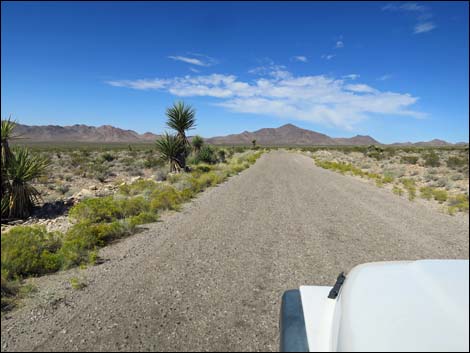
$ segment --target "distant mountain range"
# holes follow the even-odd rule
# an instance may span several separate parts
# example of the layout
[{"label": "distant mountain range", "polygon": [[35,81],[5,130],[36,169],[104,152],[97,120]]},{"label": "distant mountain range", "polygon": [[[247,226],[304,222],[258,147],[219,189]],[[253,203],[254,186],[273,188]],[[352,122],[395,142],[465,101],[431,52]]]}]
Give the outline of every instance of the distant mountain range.
[{"label": "distant mountain range", "polygon": [[[345,145],[367,145],[382,144],[370,136],[359,135],[349,138],[335,138],[313,131],[300,128],[292,124],[287,124],[277,128],[265,128],[252,132],[245,131],[241,133],[204,139],[209,143],[219,145],[250,145],[254,139],[258,145],[279,146],[297,146],[320,145],[324,146]],[[56,125],[32,126],[17,124],[15,131],[24,141],[33,142],[105,142],[109,143],[118,142],[134,143],[141,142],[154,142],[159,136],[150,132],[140,134],[132,130],[126,130],[108,125],[97,127],[83,125],[61,126]],[[430,141],[413,143],[409,142],[390,144],[394,146],[405,146],[409,145],[420,146],[449,146],[454,144],[441,140],[435,139]],[[462,142],[457,145],[469,143]]]},{"label": "distant mountain range", "polygon": [[358,135],[351,138],[333,138],[317,132],[300,128],[292,124],[287,124],[277,128],[265,128],[252,132],[245,131],[240,134],[234,134],[226,136],[216,137],[207,139],[208,142],[213,144],[234,145],[242,145],[251,144],[254,139],[258,145],[277,145],[281,146],[294,145],[362,145],[379,144],[379,142],[369,136],[364,136]]},{"label": "distant mountain range", "polygon": [[15,134],[19,135],[23,140],[30,142],[115,142],[147,142],[153,141],[159,136],[149,132],[143,134],[139,134],[132,130],[126,130],[107,125],[96,127],[84,125],[60,126],[56,125],[32,126],[17,124],[15,128]]}]

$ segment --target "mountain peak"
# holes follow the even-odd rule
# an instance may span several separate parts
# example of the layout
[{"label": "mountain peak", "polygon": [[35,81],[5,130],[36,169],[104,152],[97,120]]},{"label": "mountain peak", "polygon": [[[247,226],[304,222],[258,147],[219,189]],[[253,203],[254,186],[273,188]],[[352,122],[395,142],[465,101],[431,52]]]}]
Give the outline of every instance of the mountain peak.
[{"label": "mountain peak", "polygon": [[278,128],[279,129],[300,129],[300,128],[290,123],[283,125]]}]

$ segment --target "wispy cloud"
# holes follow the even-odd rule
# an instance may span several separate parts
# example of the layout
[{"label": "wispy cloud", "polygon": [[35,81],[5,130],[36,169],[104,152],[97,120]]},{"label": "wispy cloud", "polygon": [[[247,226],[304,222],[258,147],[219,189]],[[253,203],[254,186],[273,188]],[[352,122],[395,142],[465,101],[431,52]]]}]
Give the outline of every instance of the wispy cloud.
[{"label": "wispy cloud", "polygon": [[[139,90],[153,90],[164,91],[180,97],[209,97],[218,100],[213,104],[235,112],[272,116],[314,122],[329,126],[335,126],[345,129],[350,129],[360,121],[373,116],[382,115],[407,116],[419,118],[425,114],[409,109],[419,99],[407,93],[401,93],[381,91],[363,83],[351,84],[343,79],[338,79],[324,75],[306,76],[296,76],[285,70],[274,70],[261,77],[248,81],[241,80],[233,75],[216,74],[178,77],[167,79],[158,78],[150,79],[109,81],[108,84],[118,87],[126,87]],[[360,76],[353,74],[356,79]]]},{"label": "wispy cloud", "polygon": [[344,42],[342,40],[338,40],[336,43],[335,48],[343,48],[344,46]]},{"label": "wispy cloud", "polygon": [[347,79],[354,80],[358,79],[361,76],[358,74],[347,74],[349,75],[345,75],[344,74],[343,79]]},{"label": "wispy cloud", "polygon": [[189,70],[195,73],[199,73],[201,71],[197,69],[192,67],[189,67]]},{"label": "wispy cloud", "polygon": [[308,62],[308,58],[305,56],[296,56],[292,57],[293,62],[294,61],[303,62],[305,63]]},{"label": "wispy cloud", "polygon": [[327,60],[330,60],[336,56],[335,54],[324,54],[320,57]]},{"label": "wispy cloud", "polygon": [[344,88],[349,91],[360,93],[375,93],[376,91],[375,89],[365,84],[347,84],[349,85],[345,85]]},{"label": "wispy cloud", "polygon": [[420,23],[414,26],[414,33],[416,34],[429,32],[429,31],[433,30],[436,26],[431,22],[427,22],[423,23]]},{"label": "wispy cloud", "polygon": [[184,62],[190,64],[204,67],[208,67],[214,65],[217,61],[211,57],[200,54],[192,54],[192,56],[168,56],[168,58],[172,59],[172,60]]},{"label": "wispy cloud", "polygon": [[384,75],[383,75],[377,78],[377,80],[382,81],[388,80],[389,79],[393,77],[391,74],[386,74]]},{"label": "wispy cloud", "polygon": [[410,13],[416,16],[417,23],[413,28],[413,33],[416,34],[425,33],[430,31],[437,27],[434,22],[430,21],[433,16],[431,9],[427,6],[414,2],[409,2],[405,3],[390,3],[382,7],[383,11],[398,11]]}]

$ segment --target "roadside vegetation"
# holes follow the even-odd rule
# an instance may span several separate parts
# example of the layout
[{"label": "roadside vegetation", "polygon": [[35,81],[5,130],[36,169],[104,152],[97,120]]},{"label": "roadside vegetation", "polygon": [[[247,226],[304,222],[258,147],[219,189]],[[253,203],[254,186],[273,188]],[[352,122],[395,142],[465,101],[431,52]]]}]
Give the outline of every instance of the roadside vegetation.
[{"label": "roadside vegetation", "polygon": [[363,146],[316,148],[303,148],[302,151],[314,159],[317,166],[345,174],[356,176],[374,182],[377,186],[388,189],[398,196],[406,196],[411,202],[418,197],[422,199],[434,202],[450,215],[454,215],[459,212],[469,212],[469,162],[468,147],[385,147],[373,146]]},{"label": "roadside vegetation", "polygon": [[[160,213],[169,210],[179,210],[181,206],[206,188],[215,186],[252,165],[264,151],[247,148],[222,148],[206,145],[201,137],[190,139],[186,137],[185,131],[195,126],[194,109],[179,102],[167,111],[168,125],[175,129],[175,135],[165,134],[158,140],[153,148],[136,151],[130,146],[103,152],[86,150],[76,151],[59,150],[36,153],[41,161],[48,155],[53,155],[59,164],[69,157],[77,169],[85,173],[89,171],[106,173],[109,166],[129,154],[135,156],[143,154],[155,174],[149,177],[141,174],[124,181],[116,179],[104,195],[87,193],[70,208],[66,217],[67,225],[65,229],[57,230],[53,227],[40,224],[12,226],[2,230],[1,243],[1,311],[12,309],[21,295],[25,279],[79,266],[94,264],[99,260],[98,253],[99,249],[115,241],[139,232],[139,225],[157,221]],[[85,286],[81,281],[71,279],[72,288],[81,289]],[[41,184],[41,173],[36,173],[28,181],[34,179],[37,185]],[[22,217],[20,213],[17,218],[27,218],[26,212]],[[32,194],[39,197],[39,191]],[[2,147],[4,141],[2,129]],[[24,205],[29,209],[33,205]]]}]

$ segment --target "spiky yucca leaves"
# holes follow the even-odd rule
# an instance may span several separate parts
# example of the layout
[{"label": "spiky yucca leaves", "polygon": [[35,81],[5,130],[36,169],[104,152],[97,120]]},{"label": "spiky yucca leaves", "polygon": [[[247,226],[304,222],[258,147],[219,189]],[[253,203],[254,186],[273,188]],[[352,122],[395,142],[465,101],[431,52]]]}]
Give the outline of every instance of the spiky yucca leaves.
[{"label": "spiky yucca leaves", "polygon": [[178,172],[184,167],[181,160],[181,155],[185,153],[185,146],[181,138],[176,135],[172,135],[165,133],[161,138],[156,141],[156,149],[160,154],[160,158],[166,162],[170,163],[170,172]]},{"label": "spiky yucca leaves", "polygon": [[197,154],[201,149],[201,148],[204,144],[204,141],[202,137],[198,135],[197,135],[195,136],[194,136],[191,142],[194,150]]},{"label": "spiky yucca leaves", "polygon": [[[1,146],[0,144],[1,152],[1,195],[2,199],[8,192],[9,186],[7,174],[7,169],[10,162],[12,158],[12,154],[11,150],[9,146],[9,141],[14,138],[13,133],[16,123],[9,118],[7,120],[3,119],[1,121]],[[2,216],[3,214],[3,206],[2,209]]]},{"label": "spiky yucca leaves", "polygon": [[49,163],[48,159],[44,157],[32,154],[27,148],[19,147],[13,151],[11,160],[7,168],[7,176],[10,182],[8,197],[8,214],[10,218],[25,218],[29,216],[32,209],[40,199],[40,193],[30,183],[35,179],[43,175],[48,167]]},{"label": "spiky yucca leaves", "polygon": [[171,107],[167,108],[166,114],[168,118],[167,125],[169,127],[177,132],[177,136],[181,138],[185,144],[189,144],[186,135],[187,130],[195,128],[196,124],[195,115],[195,110],[189,105],[187,105],[183,102],[177,102]]}]

